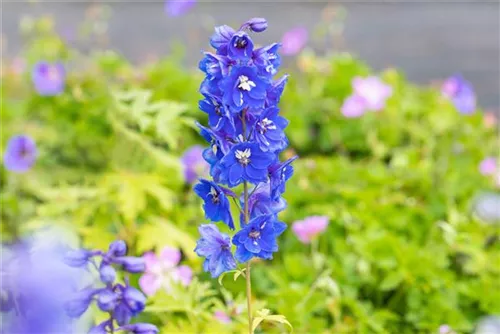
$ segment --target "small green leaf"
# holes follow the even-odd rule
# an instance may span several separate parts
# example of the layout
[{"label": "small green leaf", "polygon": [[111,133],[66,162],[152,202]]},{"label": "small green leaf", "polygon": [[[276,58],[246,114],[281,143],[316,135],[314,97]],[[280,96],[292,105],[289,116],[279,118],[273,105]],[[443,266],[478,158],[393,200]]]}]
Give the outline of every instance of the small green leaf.
[{"label": "small green leaf", "polygon": [[259,325],[264,321],[281,323],[286,325],[290,327],[292,333],[293,331],[293,327],[290,323],[286,318],[285,316],[281,315],[270,315],[270,310],[268,309],[263,309],[258,311],[257,312],[257,316],[253,318],[252,327],[252,332],[254,332]]}]

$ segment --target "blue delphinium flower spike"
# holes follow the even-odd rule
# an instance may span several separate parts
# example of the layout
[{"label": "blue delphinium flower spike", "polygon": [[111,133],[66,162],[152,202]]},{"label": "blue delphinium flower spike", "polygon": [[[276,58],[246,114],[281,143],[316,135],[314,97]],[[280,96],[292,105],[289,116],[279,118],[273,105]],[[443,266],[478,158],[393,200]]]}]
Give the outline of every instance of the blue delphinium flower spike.
[{"label": "blue delphinium flower spike", "polygon": [[[214,277],[236,267],[235,257],[239,262],[246,262],[255,257],[270,259],[278,248],[276,239],[286,228],[285,224],[277,220],[277,214],[286,208],[286,202],[283,197],[286,183],[293,173],[292,163],[295,158],[280,163],[279,155],[290,144],[284,132],[289,122],[279,114],[278,104],[289,76],[285,75],[277,80],[273,78],[277,73],[282,60],[278,52],[281,45],[276,43],[256,48],[251,33],[266,31],[269,23],[263,18],[252,18],[242,24],[238,30],[225,25],[217,27],[209,42],[216,53],[205,52],[198,68],[206,75],[200,86],[200,92],[203,96],[198,107],[208,115],[208,128],[198,124],[200,133],[210,146],[203,151],[203,157],[210,166],[211,180],[201,180],[194,191],[204,200],[205,217],[213,222],[222,221],[231,228],[235,228],[232,217],[228,197],[239,198],[241,228],[232,239],[232,244],[236,246],[236,255],[231,254],[231,237],[221,233],[215,225],[201,225],[200,236],[195,250],[199,256],[205,257],[204,268]],[[228,190],[243,184],[244,194],[237,195]]]}]

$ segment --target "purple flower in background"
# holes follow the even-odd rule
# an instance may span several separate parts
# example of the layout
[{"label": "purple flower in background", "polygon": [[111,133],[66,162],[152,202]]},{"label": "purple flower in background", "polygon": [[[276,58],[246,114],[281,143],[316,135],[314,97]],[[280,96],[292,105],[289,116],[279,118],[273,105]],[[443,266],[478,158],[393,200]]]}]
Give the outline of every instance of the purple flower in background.
[{"label": "purple flower in background", "polygon": [[382,82],[378,77],[372,76],[367,78],[355,77],[352,81],[353,93],[345,100],[341,108],[341,111],[344,116],[350,118],[359,117],[369,110],[374,111],[381,111],[385,106],[386,101],[392,94],[392,87]]},{"label": "purple flower in background", "polygon": [[146,253],[143,257],[146,264],[146,270],[139,280],[139,284],[142,290],[148,295],[153,295],[161,288],[165,289],[169,293],[172,288],[172,283],[176,283],[180,282],[182,285],[187,286],[190,284],[192,277],[192,271],[190,267],[185,265],[179,266],[178,265],[181,259],[181,254],[178,249],[169,247],[164,247],[159,256],[151,252]]},{"label": "purple flower in background", "polygon": [[449,325],[445,324],[439,327],[439,334],[453,334],[455,333],[451,327]]},{"label": "purple flower in background", "polygon": [[385,107],[385,103],[387,99],[392,95],[392,87],[382,82],[378,77],[372,76],[367,78],[355,77],[352,82],[352,85],[354,89],[354,93],[365,101],[366,108],[373,111],[379,111]]},{"label": "purple flower in background", "polygon": [[232,322],[231,319],[231,318],[226,312],[219,310],[214,312],[214,318],[218,320],[220,322],[224,324],[228,324]]},{"label": "purple flower in background", "polygon": [[470,114],[474,112],[476,108],[476,98],[475,93],[473,87],[470,82],[466,81],[461,75],[454,75],[449,78],[443,83],[442,90],[442,94],[446,97],[450,99],[458,110],[460,112],[464,114]]},{"label": "purple flower in background", "polygon": [[366,107],[365,102],[363,98],[357,95],[350,95],[344,102],[341,108],[341,111],[344,116],[349,118],[353,118],[362,116],[365,112],[366,111]]},{"label": "purple flower in background", "polygon": [[488,157],[481,161],[481,162],[479,166],[479,170],[482,175],[490,175],[494,174],[497,168],[497,162],[495,158],[493,157]]},{"label": "purple flower in background", "polygon": [[298,54],[305,46],[308,40],[308,32],[306,28],[302,27],[297,27],[288,31],[283,35],[281,43],[282,45],[282,54],[286,55],[291,56]]},{"label": "purple flower in background", "polygon": [[12,137],[8,142],[4,155],[3,159],[4,163],[6,169],[10,171],[19,173],[23,173],[27,171],[32,167],[36,160],[37,154],[37,150],[36,145],[33,139],[25,135],[20,135]]},{"label": "purple flower in background", "polygon": [[183,165],[184,176],[186,181],[191,184],[195,182],[198,178],[203,177],[208,175],[210,168],[209,164],[203,159],[203,155],[204,147],[196,145],[185,151],[184,155],[182,156],[181,161]]},{"label": "purple flower in background", "polygon": [[32,80],[35,88],[38,93],[43,96],[52,96],[60,94],[64,90],[65,84],[65,77],[66,77],[64,68],[61,63],[56,63],[52,64],[47,62],[39,62],[34,66],[32,74]]},{"label": "purple flower in background", "polygon": [[292,230],[300,241],[305,244],[310,243],[314,238],[320,234],[325,231],[329,223],[329,218],[325,216],[313,216],[303,219],[305,220],[295,222],[292,226]]},{"label": "purple flower in background", "polygon": [[166,1],[165,2],[165,13],[170,16],[175,17],[183,15],[187,13],[196,4],[196,0],[168,0]]}]

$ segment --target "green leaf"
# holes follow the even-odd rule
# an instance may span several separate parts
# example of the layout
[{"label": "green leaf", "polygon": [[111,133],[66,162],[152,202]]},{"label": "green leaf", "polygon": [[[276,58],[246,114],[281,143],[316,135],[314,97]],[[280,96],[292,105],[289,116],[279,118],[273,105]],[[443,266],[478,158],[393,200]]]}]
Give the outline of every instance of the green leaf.
[{"label": "green leaf", "polygon": [[264,321],[279,323],[287,325],[291,330],[291,332],[293,332],[293,328],[289,321],[287,320],[285,316],[281,315],[270,315],[270,310],[266,309],[261,309],[263,310],[257,311],[257,316],[253,318],[252,327],[252,332],[254,332],[259,325]]},{"label": "green leaf", "polygon": [[396,272],[392,272],[385,277],[380,284],[379,287],[382,291],[392,290],[393,289],[400,285],[401,282],[403,281],[404,277],[401,271],[394,271]]}]

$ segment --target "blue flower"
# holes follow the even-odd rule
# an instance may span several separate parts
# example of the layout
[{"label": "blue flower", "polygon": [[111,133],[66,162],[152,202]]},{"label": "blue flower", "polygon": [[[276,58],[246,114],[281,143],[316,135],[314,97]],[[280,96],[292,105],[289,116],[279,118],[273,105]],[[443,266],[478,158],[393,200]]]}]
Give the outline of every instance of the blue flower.
[{"label": "blue flower", "polygon": [[100,266],[99,271],[101,281],[106,284],[110,284],[114,282],[116,278],[116,271],[112,266],[108,264],[103,261]]},{"label": "blue flower", "polygon": [[231,38],[234,34],[235,33],[234,29],[226,25],[224,25],[215,28],[215,32],[212,36],[210,40],[210,45],[216,49],[218,54],[227,55],[227,46]]},{"label": "blue flower", "polygon": [[211,95],[206,95],[204,99],[199,101],[199,109],[207,113],[210,127],[211,127],[215,130],[221,130],[229,134],[234,134],[235,128],[233,117],[228,109],[223,105],[221,100],[217,96]]},{"label": "blue flower", "polygon": [[201,179],[199,184],[194,187],[194,190],[197,195],[203,199],[204,203],[203,207],[205,212],[205,217],[215,222],[222,221],[232,229],[234,229],[234,225],[230,210],[230,204],[228,199],[220,187],[213,182]]},{"label": "blue flower", "polygon": [[120,264],[124,270],[130,273],[139,273],[144,272],[145,268],[145,263],[143,258],[142,257],[122,256],[124,257],[119,257],[112,259],[112,263],[113,262],[117,264]]},{"label": "blue flower", "polygon": [[58,95],[64,91],[65,85],[66,74],[63,66],[61,63],[57,63],[39,62],[34,67],[32,73],[32,79],[35,89],[39,95],[44,96],[53,96]]},{"label": "blue flower", "polygon": [[274,43],[268,46],[260,48],[254,51],[252,58],[255,65],[259,67],[259,75],[269,75],[273,76],[276,74],[281,63],[281,59],[277,51],[280,45],[278,43]]},{"label": "blue flower", "polygon": [[157,327],[151,324],[143,323],[135,323],[137,324],[132,324],[123,326],[118,328],[117,330],[122,330],[135,334],[154,334],[159,333],[159,331]]},{"label": "blue flower", "polygon": [[130,286],[126,286],[122,293],[123,300],[130,310],[133,316],[137,315],[143,311],[145,307],[146,299],[145,295],[137,289]]},{"label": "blue flower", "polygon": [[245,181],[255,184],[262,182],[266,182],[268,177],[268,173],[267,169],[273,161],[275,157],[273,153],[262,151],[258,144],[249,142],[235,145],[232,148],[222,159],[220,163],[223,169],[222,173],[224,173],[223,179],[227,180],[228,186],[233,187]]},{"label": "blue flower", "polygon": [[93,299],[93,298],[100,290],[89,287],[79,291],[66,303],[64,307],[66,312],[68,316],[74,318],[78,318],[84,313],[85,313]]},{"label": "blue flower", "polygon": [[71,267],[83,267],[87,265],[92,257],[95,255],[93,252],[83,249],[80,249],[76,250],[71,250],[66,253],[63,259],[64,263]]},{"label": "blue flower", "polygon": [[113,242],[109,246],[107,254],[110,256],[113,256],[118,257],[126,255],[127,251],[127,247],[126,243],[122,240],[118,240]]},{"label": "blue flower", "polygon": [[276,81],[272,82],[272,83],[268,89],[266,99],[266,106],[271,106],[276,105],[279,103],[281,96],[283,92],[288,79],[288,75],[285,75]]},{"label": "blue flower", "polygon": [[212,277],[215,278],[224,272],[235,269],[236,267],[236,263],[231,252],[231,248],[230,237],[227,235],[219,232],[218,228],[213,223],[199,226],[199,231],[201,236],[194,251],[199,255],[206,258],[203,267],[206,272],[210,272]]},{"label": "blue flower", "polygon": [[[286,201],[280,196],[273,198],[270,194],[270,187],[268,183],[261,183],[253,189],[252,188],[248,203],[250,218],[252,218],[263,215],[275,215],[282,211],[286,209],[287,205]],[[243,206],[243,197],[240,200]],[[243,221],[242,217],[241,219],[242,223]]]},{"label": "blue flower", "polygon": [[269,80],[265,77],[259,76],[256,68],[249,66],[233,66],[229,75],[221,80],[219,87],[222,92],[222,99],[225,104],[229,106],[232,112],[237,112],[247,107],[258,109],[263,107],[266,96],[266,92],[270,84]]},{"label": "blue flower", "polygon": [[38,153],[35,142],[31,137],[24,135],[19,135],[11,138],[9,140],[6,147],[3,159],[4,164],[6,169],[10,171],[18,173],[22,173],[26,172],[31,169],[35,162],[37,157]]},{"label": "blue flower", "polygon": [[240,30],[249,29],[254,32],[262,32],[266,30],[268,26],[267,20],[263,18],[253,18],[243,24],[240,28]]},{"label": "blue flower", "polygon": [[273,164],[269,168],[270,189],[271,193],[271,199],[277,200],[285,191],[285,186],[287,181],[292,177],[294,170],[291,164],[294,161],[299,157],[296,156],[282,163]]},{"label": "blue flower", "polygon": [[108,330],[111,324],[111,320],[107,320],[91,328],[88,334],[106,334],[110,332]]},{"label": "blue flower", "polygon": [[254,257],[259,257],[265,259],[272,259],[272,254],[278,250],[278,246],[276,238],[283,233],[287,226],[283,223],[275,220],[274,215],[267,215],[254,218],[235,235],[232,240],[233,243],[236,247],[235,257],[237,261],[243,263],[248,261]]},{"label": "blue flower", "polygon": [[112,289],[108,288],[107,288],[100,291],[97,298],[97,304],[100,310],[107,312],[112,311],[117,305],[119,301],[119,294],[115,293]]},{"label": "blue flower", "polygon": [[270,107],[263,112],[255,123],[255,129],[253,132],[253,137],[263,151],[269,151],[273,152],[280,151],[288,146],[288,142],[284,133],[284,130],[288,124],[288,121],[284,118],[278,115],[279,111],[278,107]]},{"label": "blue flower", "polygon": [[230,41],[228,45],[228,56],[233,59],[238,60],[245,60],[249,59],[252,55],[253,51],[253,46],[254,48],[253,42],[250,37],[246,33],[242,31],[238,31],[232,36]]},{"label": "blue flower", "polygon": [[459,112],[463,114],[471,114],[475,111],[476,107],[476,95],[473,87],[471,83],[463,78],[461,75],[453,75],[445,81],[442,87],[442,91],[443,95],[451,99],[451,100]]},{"label": "blue flower", "polygon": [[210,78],[214,79],[218,79],[228,74],[229,72],[229,67],[231,63],[225,56],[217,55],[208,52],[204,52],[205,56],[200,62],[199,65],[199,69],[209,76]]}]

